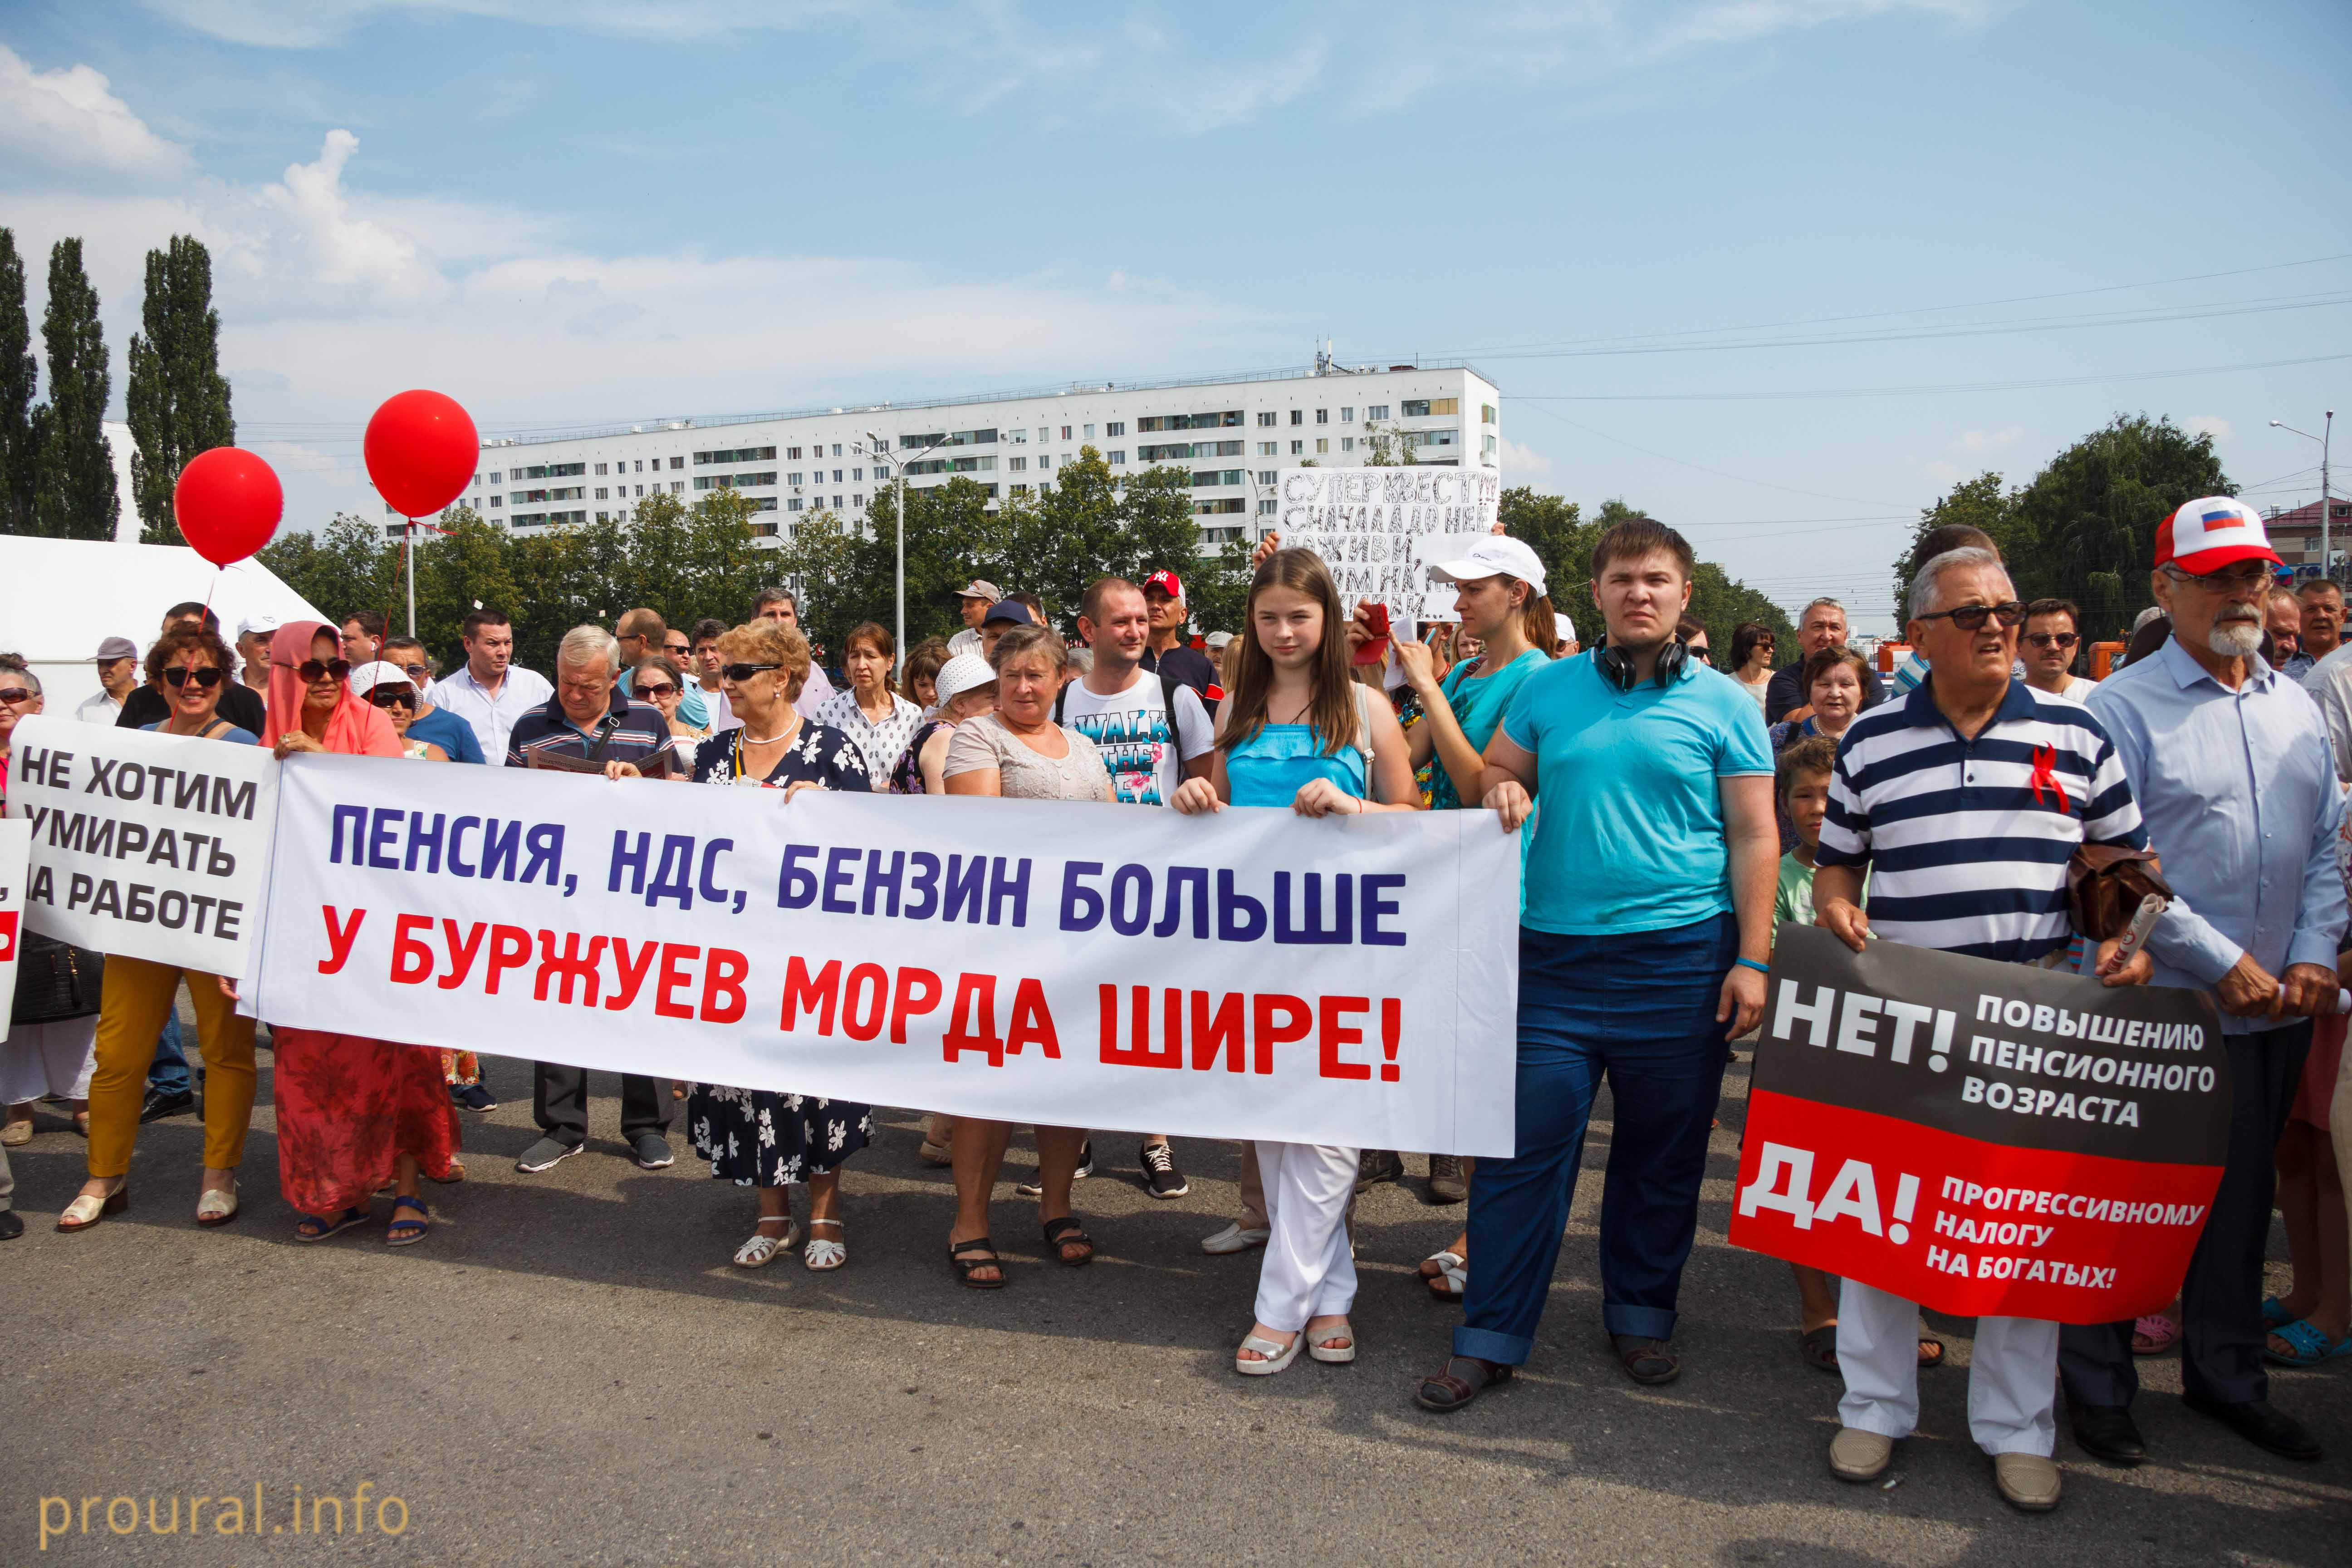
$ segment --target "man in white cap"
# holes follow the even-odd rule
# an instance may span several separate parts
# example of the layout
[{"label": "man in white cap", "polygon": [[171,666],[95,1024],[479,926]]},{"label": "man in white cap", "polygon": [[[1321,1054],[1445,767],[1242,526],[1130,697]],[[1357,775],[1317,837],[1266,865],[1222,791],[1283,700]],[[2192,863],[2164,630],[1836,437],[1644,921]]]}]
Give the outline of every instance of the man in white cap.
[{"label": "man in white cap", "polygon": [[975,578],[957,593],[965,628],[954,635],[948,643],[950,657],[967,654],[978,657],[982,653],[980,628],[989,609],[1003,596],[995,584]]},{"label": "man in white cap", "polygon": [[[2190,500],[2158,528],[2151,591],[2170,619],[2171,637],[2095,689],[2085,704],[2112,737],[2175,898],[2148,937],[2155,984],[2210,992],[2219,1008],[2231,1094],[2231,1129],[2223,1173],[2182,1285],[2182,1401],[2274,1455],[2307,1462],[2323,1457],[2315,1436],[2268,1400],[2262,1279],[2275,1185],[2274,1153],[2310,1049],[2315,1015],[2334,1011],[2348,905],[2335,856],[2344,809],[2324,722],[2309,696],[2259,657],[2275,556],[2258,512],[2232,497]],[[2108,1463],[2137,1465],[2147,1451],[2128,1409],[2137,1389],[2129,1322],[2063,1329],[2059,1363],[2078,1443]]]},{"label": "man in white cap", "polygon": [[74,710],[74,717],[81,721],[114,727],[118,721],[125,700],[136,686],[139,649],[129,638],[118,636],[102,639],[95,659],[102,690],[83,700]]},{"label": "man in white cap", "polygon": [[268,689],[270,642],[280,626],[279,617],[262,612],[245,617],[237,626],[235,646],[242,662],[240,679],[249,689],[266,695]]},{"label": "man in white cap", "polygon": [[1573,657],[1580,650],[1570,616],[1563,613],[1555,612],[1554,618],[1556,639],[1552,651],[1555,658]]}]

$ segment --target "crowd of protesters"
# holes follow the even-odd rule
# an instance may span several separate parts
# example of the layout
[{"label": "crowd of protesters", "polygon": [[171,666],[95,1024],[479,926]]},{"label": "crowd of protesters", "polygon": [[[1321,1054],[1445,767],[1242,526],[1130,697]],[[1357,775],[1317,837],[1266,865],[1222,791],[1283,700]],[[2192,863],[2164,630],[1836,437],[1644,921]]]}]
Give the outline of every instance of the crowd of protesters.
[{"label": "crowd of protesters", "polygon": [[[1534,549],[1500,532],[1456,542],[1430,574],[1455,592],[1454,619],[1406,630],[1348,607],[1318,555],[1263,541],[1240,626],[1194,642],[1180,574],[1097,580],[1066,613],[975,578],[956,595],[964,629],[905,650],[872,622],[847,633],[837,686],[813,657],[792,592],[762,591],[743,620],[673,627],[648,607],[563,636],[548,678],[517,665],[509,618],[488,607],[464,618],[462,664],[440,676],[425,647],[364,610],[341,624],[247,620],[229,643],[203,605],[175,605],[149,647],[110,636],[95,654],[101,688],[72,717],[210,742],[475,765],[601,771],[608,779],[1165,808],[1192,817],[1252,806],[1317,817],[1483,808],[1520,842],[1516,1145],[1509,1158],[1430,1158],[1432,1201],[1468,1203],[1461,1234],[1419,1267],[1419,1284],[1461,1309],[1448,1357],[1416,1385],[1423,1408],[1459,1412],[1535,1355],[1599,1089],[1613,1095],[1600,1229],[1600,1325],[1625,1377],[1650,1385],[1678,1377],[1677,1312],[1727,1064],[1760,1016],[1777,930],[1818,925],[1860,952],[1870,939],[2210,994],[2221,1013],[2231,1098],[2227,1163],[2177,1301],[2163,1313],[2095,1327],[1986,1316],[1970,1352],[1968,1422],[2001,1498],[2023,1511],[2056,1506],[2059,1395],[2079,1448],[2109,1465],[2142,1460],[2135,1359],[2179,1348],[2186,1404],[2279,1457],[2318,1458],[2310,1429],[2271,1400],[2268,1371],[2352,1356],[2351,1240],[2340,1173],[2352,1124],[2343,1059],[2352,660],[2336,584],[2288,586],[2256,512],[2222,498],[2184,506],[2151,539],[2153,608],[2115,670],[2091,678],[2082,611],[2063,600],[2021,602],[1991,539],[1965,527],[1930,532],[1910,560],[1902,658],[1885,669],[1858,648],[1834,599],[1805,605],[1787,660],[1770,626],[1743,623],[1718,660],[1691,607],[1693,552],[1675,530],[1644,517],[1614,525],[1594,545],[1590,586],[1602,625],[1581,650]],[[88,1179],[55,1226],[77,1233],[123,1211],[139,1126],[195,1109],[177,996],[193,1004],[205,1128],[195,1223],[230,1224],[257,1080],[256,1026],[221,978],[115,955],[89,1007],[18,1022],[0,1050],[0,1240],[21,1235],[5,1152],[31,1141],[37,1103],[59,1105],[87,1141]],[[474,1054],[281,1025],[268,1028],[281,1186],[305,1243],[372,1224],[387,1194],[386,1244],[425,1241],[436,1222],[422,1184],[461,1180],[459,1112],[496,1109]],[[709,1176],[758,1194],[734,1266],[848,1264],[843,1169],[874,1140],[875,1108],[795,1092],[622,1077],[619,1128],[636,1166],[669,1167],[674,1115]],[[1397,1152],[1257,1141],[1243,1147],[1238,1215],[1199,1244],[1212,1256],[1263,1250],[1239,1374],[1356,1360],[1354,1199],[1402,1169]],[[1919,1419],[1918,1375],[1946,1354],[1915,1301],[1796,1267],[1798,1355],[1843,1384],[1828,1468],[1853,1482],[1881,1477]],[[961,1286],[996,1291],[1013,1280],[991,1236],[1011,1123],[932,1115],[919,1153],[953,1175],[946,1257]],[[2156,855],[2176,897],[2137,952],[2070,928],[2066,867],[2081,848]],[[1074,1268],[1097,1257],[1075,1195],[1097,1164],[1090,1128],[1037,1126],[1031,1197],[1049,1255]],[[526,1173],[544,1173],[587,1146],[588,1073],[537,1062]],[[1191,1191],[1169,1139],[1130,1128],[1137,1180],[1156,1199]],[[35,673],[0,656],[0,764],[16,721],[44,706]],[[2263,1258],[2273,1205],[2285,1215],[2294,1285],[2266,1297]]]}]

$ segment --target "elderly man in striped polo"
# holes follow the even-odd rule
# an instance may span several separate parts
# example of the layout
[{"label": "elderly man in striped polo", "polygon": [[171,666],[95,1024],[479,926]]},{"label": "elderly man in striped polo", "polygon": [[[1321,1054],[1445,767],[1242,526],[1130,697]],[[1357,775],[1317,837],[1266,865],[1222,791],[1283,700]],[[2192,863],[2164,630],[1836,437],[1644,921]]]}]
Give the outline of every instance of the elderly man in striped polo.
[{"label": "elderly man in striped polo", "polygon": [[[1855,719],[1840,747],[1818,853],[1815,920],[1860,952],[1867,936],[2003,962],[2057,966],[2071,945],[2065,868],[2083,842],[2140,848],[2145,841],[2138,810],[2115,745],[2086,708],[2033,689],[2012,675],[2023,608],[1998,556],[1987,549],[1957,548],[1925,562],[1911,585],[1907,635],[1931,672],[1916,689]],[[1969,1407],[1971,1437],[1992,1458],[1999,1493],[2020,1510],[2044,1511],[2059,1502],[2063,1480],[2053,1459],[2059,1327],[2053,1321],[1980,1317],[1971,1360]],[[1916,1304],[1848,1279],[1842,1285],[1836,1350],[1845,1386],[1830,1467],[1843,1480],[1871,1480],[1887,1468],[1895,1441],[1912,1433],[1918,1417]],[[2146,952],[2118,965],[2112,942],[2099,951],[2097,971],[2108,985],[2145,983],[2152,970]],[[1860,907],[1864,869],[1870,873],[1868,914]]]}]

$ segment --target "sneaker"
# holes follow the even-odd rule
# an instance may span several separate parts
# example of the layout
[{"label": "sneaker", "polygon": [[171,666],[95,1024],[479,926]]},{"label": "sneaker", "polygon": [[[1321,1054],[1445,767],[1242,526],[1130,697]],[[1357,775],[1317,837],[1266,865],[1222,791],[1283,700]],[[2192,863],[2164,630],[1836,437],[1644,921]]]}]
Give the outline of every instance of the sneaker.
[{"label": "sneaker", "polygon": [[542,1136],[526,1150],[517,1162],[516,1170],[527,1173],[538,1173],[547,1171],[563,1160],[580,1152],[585,1143],[565,1143],[552,1137]]},{"label": "sneaker", "polygon": [[458,1108],[481,1114],[497,1109],[499,1102],[480,1083],[460,1086],[454,1086],[451,1090],[452,1102]]},{"label": "sneaker", "polygon": [[1456,1156],[1433,1154],[1429,1157],[1428,1199],[1432,1204],[1450,1205],[1466,1201],[1467,1190],[1462,1174],[1460,1159]]},{"label": "sneaker", "polygon": [[635,1163],[643,1170],[656,1170],[670,1167],[675,1162],[670,1145],[660,1134],[648,1131],[634,1134],[630,1139]]},{"label": "sneaker", "polygon": [[1185,1195],[1189,1191],[1189,1184],[1174,1162],[1171,1146],[1164,1142],[1148,1143],[1139,1146],[1138,1159],[1150,1196],[1159,1199],[1172,1199]]},{"label": "sneaker", "polygon": [[142,1124],[186,1112],[194,1108],[195,1097],[191,1090],[183,1090],[173,1093],[150,1089],[145,1097],[140,1117]]},{"label": "sneaker", "polygon": [[1394,1151],[1367,1149],[1361,1152],[1355,1191],[1360,1194],[1381,1183],[1400,1181],[1403,1173],[1402,1160]]},{"label": "sneaker", "polygon": [[[1074,1181],[1090,1176],[1094,1171],[1094,1156],[1090,1139],[1082,1144],[1077,1165],[1073,1174]],[[1034,1179],[1016,1184],[1016,1194],[1024,1197],[1035,1198],[1043,1196],[1041,1180]]]}]

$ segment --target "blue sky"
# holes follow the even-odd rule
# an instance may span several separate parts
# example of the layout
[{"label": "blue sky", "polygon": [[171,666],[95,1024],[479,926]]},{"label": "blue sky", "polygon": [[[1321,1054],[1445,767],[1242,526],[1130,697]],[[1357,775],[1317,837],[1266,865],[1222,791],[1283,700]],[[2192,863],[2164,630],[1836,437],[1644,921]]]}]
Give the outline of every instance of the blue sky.
[{"label": "blue sky", "polygon": [[2213,430],[2232,478],[2264,505],[2315,497],[2317,448],[2266,424],[2315,425],[2352,385],[2352,214],[2343,153],[2352,7],[1917,0],[1592,0],[1552,6],[719,5],[704,0],[152,0],[142,5],[18,0],[0,20],[0,214],[34,260],[62,233],[85,236],[121,375],[143,249],[184,230],[211,243],[242,439],[279,465],[299,522],[365,503],[356,437],[376,400],[411,384],[457,395],[488,430],[1301,364],[1328,333],[1343,359],[1465,356],[1503,387],[1506,482],[1643,505],[1784,604],[1843,591],[1868,630],[1886,629],[1888,566],[1919,507],[1986,467],[2019,479],[2116,412],[2144,410]]}]

